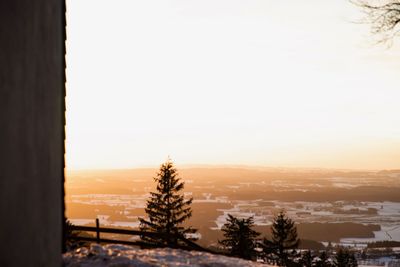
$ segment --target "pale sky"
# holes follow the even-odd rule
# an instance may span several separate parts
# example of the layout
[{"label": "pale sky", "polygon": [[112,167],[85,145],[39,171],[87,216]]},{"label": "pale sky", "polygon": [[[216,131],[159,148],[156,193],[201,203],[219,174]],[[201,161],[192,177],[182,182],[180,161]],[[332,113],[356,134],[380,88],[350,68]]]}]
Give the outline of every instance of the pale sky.
[{"label": "pale sky", "polygon": [[309,167],[363,169],[400,168],[400,38],[388,49],[384,46],[375,44],[367,25],[353,23],[360,20],[360,11],[347,0],[140,0],[67,0],[67,118],[66,161],[67,169],[114,168],[128,168],[146,166],[157,166],[169,156],[178,164],[234,164],[291,167]]}]

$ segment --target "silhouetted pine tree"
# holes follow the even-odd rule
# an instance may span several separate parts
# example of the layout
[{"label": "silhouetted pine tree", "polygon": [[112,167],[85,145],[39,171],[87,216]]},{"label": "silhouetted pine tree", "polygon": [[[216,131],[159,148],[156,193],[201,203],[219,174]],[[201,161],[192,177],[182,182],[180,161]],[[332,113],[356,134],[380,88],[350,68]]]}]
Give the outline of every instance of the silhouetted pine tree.
[{"label": "silhouetted pine tree", "polygon": [[295,256],[296,252],[295,251],[299,244],[299,240],[297,236],[297,230],[294,221],[287,217],[285,212],[281,211],[274,219],[271,229],[272,233],[272,239],[270,240],[264,237],[263,244],[263,248],[265,256],[267,262],[271,262],[279,265],[280,266],[287,266],[293,263],[291,258]]},{"label": "silhouetted pine tree", "polygon": [[225,249],[229,250],[230,255],[238,257],[245,259],[255,259],[257,254],[255,250],[257,243],[257,237],[261,234],[251,229],[253,228],[254,224],[253,216],[246,219],[239,219],[229,214],[228,215],[227,221],[222,228],[223,234],[225,238],[221,241],[218,242],[225,247]]},{"label": "silhouetted pine tree", "polygon": [[151,196],[147,201],[147,205],[144,211],[148,214],[148,219],[140,218],[140,230],[159,233],[162,237],[149,237],[142,235],[141,238],[147,244],[155,246],[163,246],[176,247],[179,245],[178,236],[188,237],[187,235],[195,233],[197,230],[190,227],[185,229],[181,224],[192,216],[192,211],[190,206],[192,202],[192,198],[185,200],[183,195],[179,192],[184,188],[184,184],[178,176],[177,171],[174,167],[172,162],[168,159],[165,163],[162,164],[158,173],[154,179],[157,183],[156,192],[150,192]]},{"label": "silhouetted pine tree", "polygon": [[319,256],[317,260],[315,262],[315,267],[331,267],[332,265],[326,252],[324,251],[322,251]]},{"label": "silhouetted pine tree", "polygon": [[335,257],[334,266],[339,267],[357,267],[358,265],[357,261],[354,255],[355,254],[351,252],[347,249],[344,249],[340,248],[337,252]]},{"label": "silhouetted pine tree", "polygon": [[306,267],[312,267],[314,266],[313,263],[314,258],[310,250],[307,250],[302,253],[300,261],[301,266]]}]

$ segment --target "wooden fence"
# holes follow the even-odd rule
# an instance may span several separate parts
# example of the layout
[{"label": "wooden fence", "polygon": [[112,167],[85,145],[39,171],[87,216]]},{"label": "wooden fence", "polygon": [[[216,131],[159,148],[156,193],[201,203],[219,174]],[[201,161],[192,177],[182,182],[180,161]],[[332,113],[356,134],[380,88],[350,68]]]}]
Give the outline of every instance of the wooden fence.
[{"label": "wooden fence", "polygon": [[[77,235],[70,235],[69,238],[70,239],[78,241],[85,241],[101,243],[115,243],[129,245],[133,245],[143,247],[156,247],[149,244],[139,240],[135,241],[120,240],[101,238],[100,233],[122,234],[124,235],[139,236],[156,237],[161,238],[164,236],[160,233],[141,231],[137,230],[119,229],[100,227],[99,220],[100,219],[96,219],[96,227],[84,226],[79,226],[75,225],[69,226],[71,231],[95,232],[96,237],[89,237]],[[177,236],[177,239],[181,241],[185,245],[178,245],[177,248],[189,250],[194,250],[212,253],[216,255],[216,252],[205,248],[186,238],[182,236]]]}]

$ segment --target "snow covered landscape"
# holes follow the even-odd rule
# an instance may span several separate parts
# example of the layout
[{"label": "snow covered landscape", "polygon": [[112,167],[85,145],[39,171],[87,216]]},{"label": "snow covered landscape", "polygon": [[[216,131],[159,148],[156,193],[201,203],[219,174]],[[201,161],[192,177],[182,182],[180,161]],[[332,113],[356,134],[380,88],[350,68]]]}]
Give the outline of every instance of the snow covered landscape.
[{"label": "snow covered landscape", "polygon": [[[225,222],[227,214],[243,217],[253,216],[256,224],[263,231],[267,231],[275,213],[283,208],[296,223],[307,226],[313,223],[326,224],[340,228],[335,235],[318,235],[300,227],[300,236],[303,232],[305,238],[327,243],[363,246],[368,242],[388,240],[400,240],[400,207],[399,172],[364,172],[359,173],[317,170],[306,171],[284,170],[233,169],[182,169],[182,175],[185,179],[185,195],[194,198],[193,206],[194,214],[191,224],[199,228],[204,246],[215,242],[217,237],[215,233]],[[138,218],[145,216],[144,209],[149,193],[152,189],[152,178],[155,170],[138,170],[90,172],[73,172],[68,179],[67,206],[67,216],[73,224],[80,225],[94,224],[94,218],[99,218],[101,225],[112,227],[122,227],[137,228],[139,224]],[[359,226],[360,233],[353,232],[353,236],[342,228],[349,222]]]},{"label": "snow covered landscape", "polygon": [[90,266],[97,267],[115,266],[122,267],[153,267],[157,266],[172,267],[222,267],[253,267],[262,266],[267,267],[267,265],[245,260],[202,252],[164,248],[166,249],[140,249],[135,247],[120,245],[107,245],[103,246],[95,244],[92,244],[89,249],[84,247],[67,253],[63,255],[63,263],[65,267],[86,267]]},{"label": "snow covered landscape", "polygon": [[[318,243],[322,246],[342,246],[358,250],[359,255],[371,242],[382,241],[400,241],[400,172],[355,172],[324,170],[250,169],[233,168],[217,169],[182,169],[181,174],[185,179],[185,196],[195,198],[192,204],[193,216],[187,223],[197,229],[198,244],[204,247],[215,248],[222,237],[220,229],[225,222],[228,214],[241,218],[253,216],[256,230],[268,237],[273,218],[278,211],[283,210],[295,221],[300,238]],[[150,191],[154,190],[152,177],[156,170],[148,169],[114,171],[79,171],[70,174],[66,201],[68,218],[74,225],[94,225],[95,218],[99,219],[101,226],[117,228],[138,229],[139,223],[138,218],[146,216],[144,209]],[[121,259],[107,246],[102,248],[101,253],[118,261],[125,260],[132,264],[150,264],[145,260],[150,259],[162,262],[165,253],[168,259],[173,259],[177,254],[182,253],[195,262],[200,252],[178,252],[158,250],[151,251],[141,250],[129,250],[123,247],[114,247],[123,252],[126,258]],[[384,256],[375,256],[362,261],[362,265],[371,266],[399,266],[398,249],[394,248]],[[65,256],[71,264],[78,258],[84,255],[92,255],[98,247],[86,250],[71,252]],[[106,238],[130,241],[135,241],[139,237],[107,234]],[[91,262],[100,260],[95,257],[86,260]],[[184,261],[170,264],[180,264],[186,266]],[[214,255],[209,255],[210,259],[216,259]]]}]

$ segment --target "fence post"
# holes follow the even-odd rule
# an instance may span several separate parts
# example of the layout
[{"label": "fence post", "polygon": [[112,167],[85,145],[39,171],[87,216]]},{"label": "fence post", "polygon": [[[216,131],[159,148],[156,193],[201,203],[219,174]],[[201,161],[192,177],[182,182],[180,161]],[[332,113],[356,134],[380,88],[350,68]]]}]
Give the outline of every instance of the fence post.
[{"label": "fence post", "polygon": [[100,219],[96,218],[96,242],[99,243],[100,243],[100,233],[99,220]]}]

